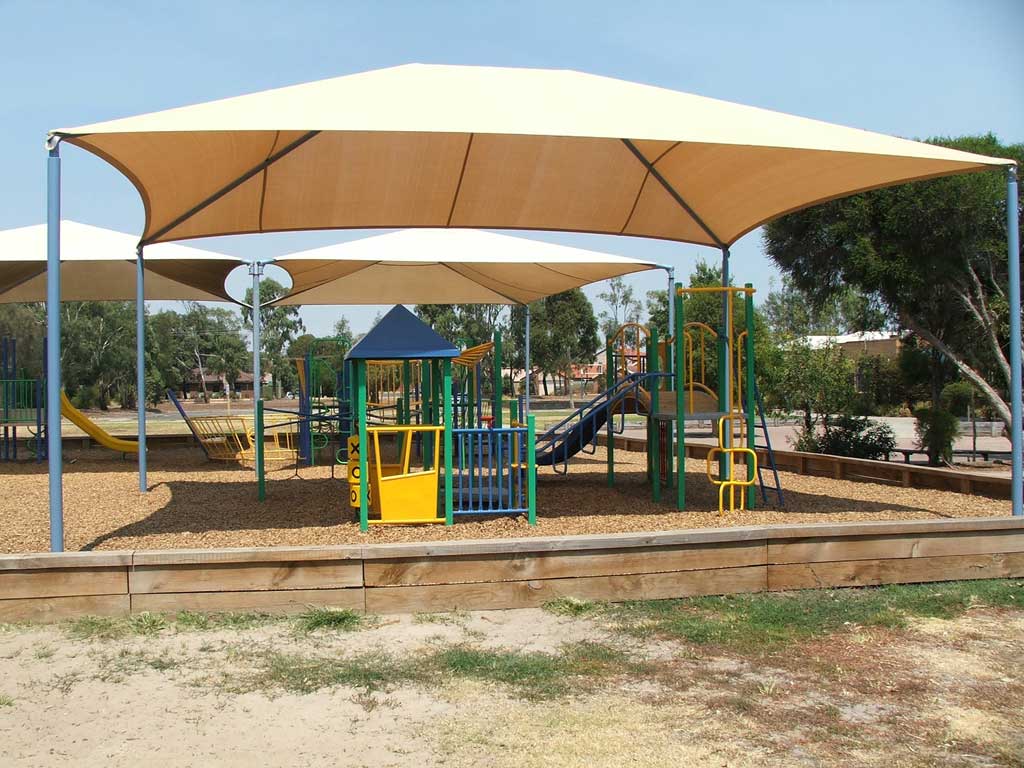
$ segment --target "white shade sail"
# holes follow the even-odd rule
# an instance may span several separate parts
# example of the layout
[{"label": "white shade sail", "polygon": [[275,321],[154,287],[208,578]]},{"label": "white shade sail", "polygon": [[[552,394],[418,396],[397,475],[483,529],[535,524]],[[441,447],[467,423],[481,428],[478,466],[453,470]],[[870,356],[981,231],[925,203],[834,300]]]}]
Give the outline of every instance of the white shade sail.
[{"label": "white shade sail", "polygon": [[570,71],[426,65],[406,65],[52,132],[113,164],[136,186],[146,207],[144,243],[251,232],[344,228],[436,227],[563,230],[653,237],[723,247],[771,218],[833,198],[902,182],[1011,164],[1002,160],[650,86]]},{"label": "white shade sail", "polygon": [[[136,296],[136,250],[138,239],[131,235],[64,219],[61,224],[61,288],[63,301],[115,300],[132,301]],[[146,268],[145,299],[151,300],[234,301],[225,291],[225,280],[232,270],[243,264],[239,259],[177,244],[161,244],[145,248],[144,263]],[[46,300],[47,225],[41,224],[0,231],[0,303],[33,302]]]},{"label": "white shade sail", "polygon": [[605,253],[476,230],[450,229],[415,229],[389,233],[276,258],[275,264],[289,272],[293,280],[293,290],[280,304],[361,304],[470,303],[521,304],[609,278],[657,268],[655,264]]}]

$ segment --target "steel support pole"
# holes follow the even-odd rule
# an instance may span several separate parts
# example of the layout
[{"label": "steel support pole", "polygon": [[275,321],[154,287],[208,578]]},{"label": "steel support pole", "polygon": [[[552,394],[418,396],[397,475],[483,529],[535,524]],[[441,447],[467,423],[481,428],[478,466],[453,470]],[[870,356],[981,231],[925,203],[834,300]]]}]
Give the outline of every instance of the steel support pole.
[{"label": "steel support pole", "polygon": [[60,349],[61,345],[61,284],[60,265],[61,163],[58,144],[54,143],[50,146],[47,167],[47,300],[46,304],[47,340],[46,420],[49,487],[50,545],[51,552],[62,552],[64,547],[62,480],[61,383]]},{"label": "steel support pole", "polygon": [[143,252],[143,246],[139,245],[137,249],[136,288],[136,318],[137,414],[139,490],[143,493],[148,491],[147,474],[146,411],[145,362],[145,268]]},{"label": "steel support pole", "polygon": [[1007,171],[1007,229],[1010,326],[1011,405],[1012,481],[1012,515],[1017,516],[1024,514],[1024,487],[1022,481],[1022,415],[1021,304],[1021,288],[1017,167],[1011,165]]},{"label": "steel support pole", "polygon": [[524,354],[525,378],[524,401],[523,413],[521,415],[521,420],[525,422],[530,412],[530,385],[531,359],[530,348],[531,326],[531,317],[529,304],[525,304],[525,331]]},{"label": "steel support pole", "polygon": [[[730,283],[729,265],[730,251],[725,246],[722,250],[721,272],[722,276],[722,335],[719,341],[719,346],[721,379],[719,383],[719,410],[727,415],[731,414],[733,405],[731,397],[732,369],[732,330],[731,303],[728,291]],[[725,480],[731,480],[731,463],[723,457],[720,461],[720,477]],[[725,434],[725,447],[732,447],[732,427],[731,421]]]},{"label": "steel support pole", "polygon": [[252,307],[252,334],[253,356],[253,388],[254,408],[255,410],[255,402],[261,399],[261,326],[260,303],[260,282],[264,266],[261,262],[253,261],[250,266],[250,273],[252,277],[252,289],[251,293]]}]

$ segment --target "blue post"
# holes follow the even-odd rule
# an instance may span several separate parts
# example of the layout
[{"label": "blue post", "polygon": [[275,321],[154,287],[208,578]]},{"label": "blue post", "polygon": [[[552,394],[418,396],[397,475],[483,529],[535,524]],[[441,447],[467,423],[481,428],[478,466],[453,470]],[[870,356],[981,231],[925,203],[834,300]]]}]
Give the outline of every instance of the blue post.
[{"label": "blue post", "polygon": [[1017,174],[1017,166],[1009,166],[1007,174],[1007,228],[1010,319],[1011,412],[1012,474],[1012,515],[1020,517],[1024,512],[1024,487],[1022,481],[1022,406],[1021,312],[1019,224]]},{"label": "blue post", "polygon": [[138,451],[139,489],[143,493],[147,492],[146,418],[145,405],[146,399],[145,376],[145,301],[144,297],[145,269],[143,254],[143,248],[140,244],[137,248],[136,291],[136,352],[137,374],[137,413],[139,453]]},{"label": "blue post", "polygon": [[50,547],[52,552],[61,552],[64,548],[62,482],[61,406],[60,402],[61,382],[60,352],[61,336],[60,300],[61,296],[60,261],[61,173],[59,145],[55,144],[49,149],[47,168],[47,301],[46,305],[48,342],[46,355],[48,376],[46,397],[50,532]]}]

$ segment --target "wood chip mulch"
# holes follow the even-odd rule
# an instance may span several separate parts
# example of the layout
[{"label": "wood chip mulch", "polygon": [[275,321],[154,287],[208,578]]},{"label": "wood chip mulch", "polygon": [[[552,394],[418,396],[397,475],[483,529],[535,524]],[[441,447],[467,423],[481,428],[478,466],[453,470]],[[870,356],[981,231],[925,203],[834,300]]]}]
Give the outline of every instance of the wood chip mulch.
[{"label": "wood chip mulch", "polygon": [[[348,505],[344,468],[338,467],[332,480],[329,466],[271,471],[266,502],[258,503],[252,470],[206,461],[197,448],[153,451],[149,464],[150,493],[139,494],[135,463],[99,449],[66,452],[64,485],[66,549],[75,550],[203,548],[354,544],[653,531],[748,525],[950,518],[1010,515],[1010,502],[935,490],[915,489],[781,473],[786,502],[785,511],[769,507],[718,516],[717,491],[704,476],[704,461],[687,462],[687,512],[674,511],[671,491],[665,491],[662,503],[652,502],[642,454],[616,454],[616,487],[608,488],[603,450],[572,462],[568,476],[557,476],[545,467],[538,478],[538,526],[530,527],[523,518],[500,517],[457,521],[454,526],[377,526],[362,534]],[[0,553],[43,552],[49,548],[46,463],[0,463]]]}]

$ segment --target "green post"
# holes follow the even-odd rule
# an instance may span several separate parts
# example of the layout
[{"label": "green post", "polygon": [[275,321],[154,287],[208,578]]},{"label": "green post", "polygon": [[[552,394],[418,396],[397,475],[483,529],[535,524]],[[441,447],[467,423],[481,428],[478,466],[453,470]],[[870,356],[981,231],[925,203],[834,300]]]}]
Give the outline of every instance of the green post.
[{"label": "green post", "polygon": [[359,489],[360,531],[367,531],[369,526],[368,491],[369,486],[368,467],[368,455],[369,451],[366,407],[367,399],[366,362],[362,360],[355,360],[354,371],[356,379],[356,403],[354,411],[358,419],[359,449]]},{"label": "green post", "polygon": [[452,364],[450,359],[445,359],[442,364],[443,368],[443,408],[444,430],[444,491],[445,517],[446,525],[453,525],[453,468],[452,463],[453,445],[452,396]]},{"label": "green post", "polygon": [[264,404],[262,399],[257,399],[255,405],[255,423],[254,427],[255,443],[254,448],[258,490],[258,499],[261,503],[266,497],[265,468],[264,451]]},{"label": "green post", "polygon": [[685,460],[686,456],[685,441],[685,362],[686,348],[684,332],[685,321],[680,282],[676,283],[674,298],[675,306],[674,321],[675,353],[674,358],[676,389],[676,421],[677,501],[677,510],[685,510]]},{"label": "green post", "polygon": [[502,343],[500,331],[495,331],[493,336],[494,346],[493,350],[494,386],[494,402],[492,411],[493,423],[496,428],[501,428],[503,424],[503,386],[502,363]]},{"label": "green post", "polygon": [[527,486],[528,508],[528,521],[531,526],[536,525],[536,457],[535,434],[535,417],[532,413],[527,418]]},{"label": "green post", "polygon": [[[718,411],[729,415],[733,405],[730,401],[730,346],[730,337],[731,318],[727,315],[729,305],[728,288],[723,288],[721,294],[722,308],[722,324],[718,329],[717,362],[718,390]],[[719,475],[721,479],[727,479],[728,469],[728,462],[724,454],[719,457]],[[725,433],[725,447],[730,447],[731,441],[732,427],[730,423]],[[712,425],[717,439],[719,425],[717,421]]]},{"label": "green post", "polygon": [[475,365],[471,368],[466,368],[467,378],[467,396],[465,399],[465,405],[466,417],[462,426],[468,428],[474,428],[478,426],[475,418],[476,398],[476,392],[478,377],[478,369]]},{"label": "green post", "polygon": [[[659,382],[660,377],[654,376],[651,380],[650,395],[650,408],[648,432],[649,464],[651,475],[653,501],[660,501],[661,497],[660,437],[660,423],[657,417],[660,409]],[[660,364],[658,349],[658,334],[656,328],[652,328],[650,332],[648,354],[648,372],[655,375],[659,372]]]},{"label": "green post", "polygon": [[[606,421],[607,441],[607,484],[610,488],[614,486],[614,412],[609,408]],[[609,390],[615,385],[614,357],[611,338],[606,338],[606,385]]]},{"label": "green post", "polygon": [[[754,329],[753,288],[752,284],[748,283],[744,285],[747,290],[744,297],[745,305],[745,325],[746,329],[745,348],[744,352],[747,436],[747,447],[753,451],[755,447],[756,388],[754,357]],[[752,483],[746,488],[747,494],[747,509],[754,509],[756,498],[755,488]],[[753,481],[755,473],[753,462],[748,462],[747,469],[747,481]]]},{"label": "green post", "polygon": [[411,398],[410,394],[411,388],[411,361],[405,359],[402,363],[403,376],[402,377],[403,382],[402,389],[402,409],[404,413],[405,423],[411,423]]},{"label": "green post", "polygon": [[514,423],[518,422],[519,415],[518,410],[518,402],[515,398],[510,401],[510,422]]},{"label": "green post", "polygon": [[[420,360],[421,387],[420,399],[421,403],[420,414],[421,412],[420,423],[428,425],[433,423],[431,411],[431,395],[432,391],[431,376],[431,365],[429,360]],[[423,433],[421,442],[423,467],[424,471],[429,468],[433,447],[433,437],[428,433]]]}]

